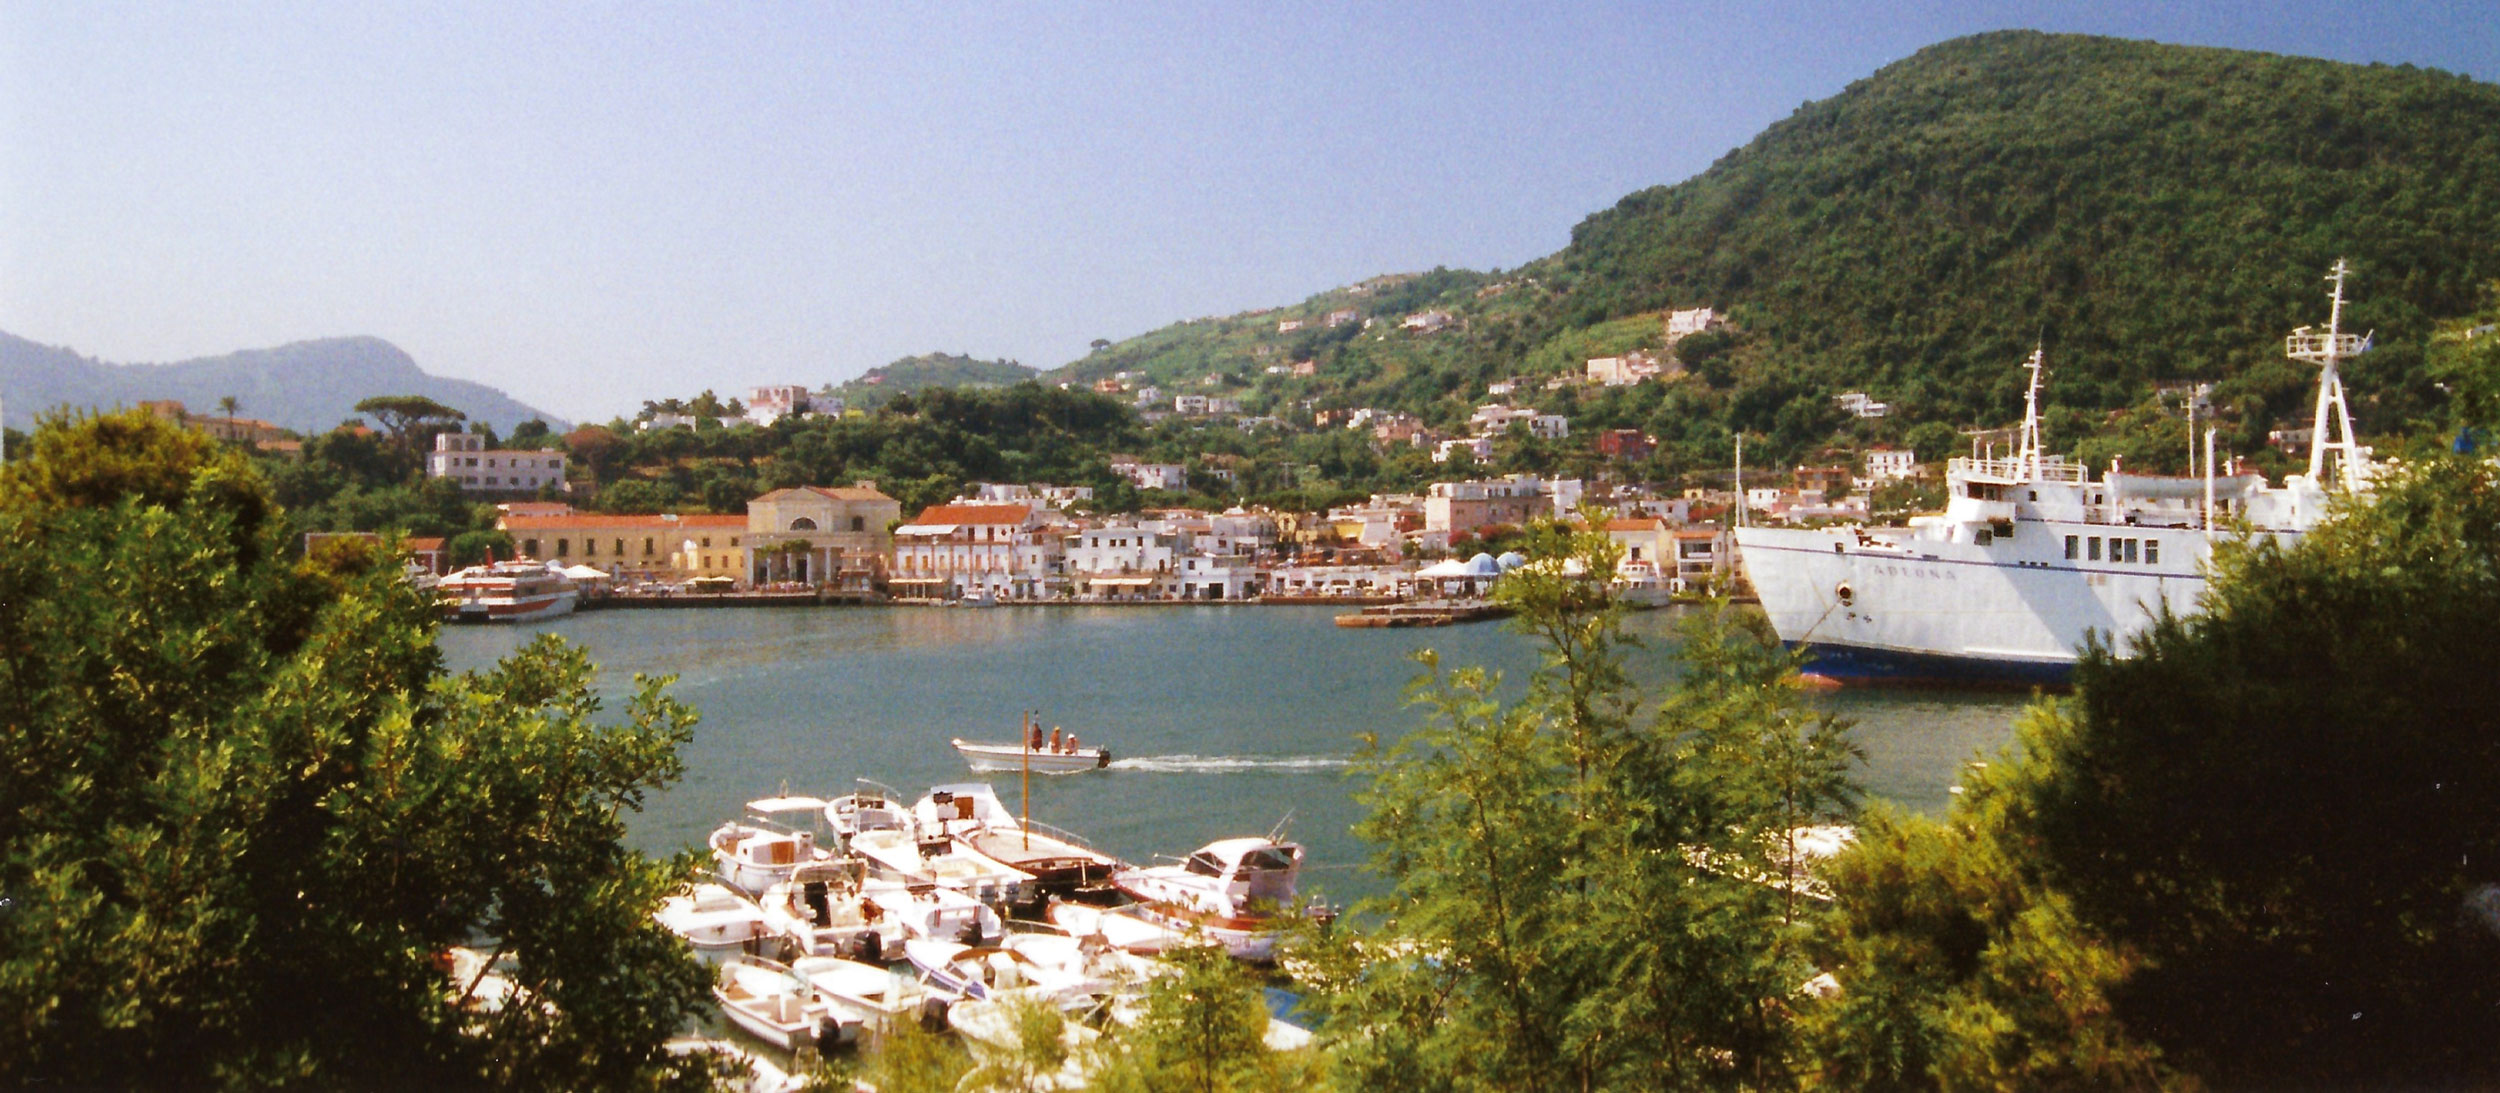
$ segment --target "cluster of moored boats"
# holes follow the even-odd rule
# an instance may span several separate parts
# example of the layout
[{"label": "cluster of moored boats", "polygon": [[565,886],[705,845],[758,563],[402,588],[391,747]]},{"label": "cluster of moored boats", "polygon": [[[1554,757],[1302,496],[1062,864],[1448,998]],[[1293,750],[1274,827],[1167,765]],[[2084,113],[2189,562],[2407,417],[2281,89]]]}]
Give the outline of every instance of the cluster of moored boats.
[{"label": "cluster of moored boats", "polygon": [[[666,901],[655,917],[719,969],[714,995],[728,1019],[767,1042],[788,1050],[848,1043],[906,1020],[950,1027],[977,1052],[1013,1049],[1016,1005],[1045,1004],[1101,1022],[1134,1020],[1152,978],[1170,970],[1157,956],[1181,945],[1218,945],[1244,961],[1271,962],[1290,922],[1326,914],[1296,903],[1303,848],[1271,836],[1219,839],[1175,865],[1136,866],[1096,850],[1070,833],[1013,814],[986,783],[944,784],[909,802],[890,790],[864,783],[860,791],[829,798],[783,795],[751,801],[747,816],[717,828],[708,838],[715,876]],[[1269,1044],[1286,1049],[1308,1041],[1308,1032],[1278,1020],[1270,1027]],[[1099,1033],[1082,1021],[1069,1023],[1070,1036],[1088,1040]]]}]

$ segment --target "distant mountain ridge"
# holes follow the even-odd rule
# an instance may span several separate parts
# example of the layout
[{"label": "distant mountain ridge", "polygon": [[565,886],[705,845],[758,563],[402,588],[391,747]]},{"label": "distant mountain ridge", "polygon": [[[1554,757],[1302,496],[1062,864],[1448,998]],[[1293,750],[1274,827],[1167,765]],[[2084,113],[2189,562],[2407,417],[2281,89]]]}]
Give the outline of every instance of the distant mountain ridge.
[{"label": "distant mountain ridge", "polygon": [[422,395],[466,413],[470,419],[507,432],[524,420],[541,419],[560,431],[570,424],[483,384],[427,374],[401,349],[382,339],[366,336],[320,339],[165,364],[117,364],[90,359],[68,348],[48,346],[0,331],[0,398],[5,398],[5,425],[28,429],[37,414],[62,406],[103,409],[162,399],[180,400],[193,413],[217,414],[219,399],[230,395],[238,401],[238,416],[260,419],[299,432],[324,431],[357,414],[355,403],[380,395]]}]

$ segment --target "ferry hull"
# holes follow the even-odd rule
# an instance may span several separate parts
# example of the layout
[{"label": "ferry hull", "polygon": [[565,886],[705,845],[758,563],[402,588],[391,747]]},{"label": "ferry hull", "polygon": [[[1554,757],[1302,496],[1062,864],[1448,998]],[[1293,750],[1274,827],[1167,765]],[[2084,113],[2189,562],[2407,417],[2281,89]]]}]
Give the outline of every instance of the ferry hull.
[{"label": "ferry hull", "polygon": [[2000,660],[1813,642],[1783,642],[1788,648],[1806,653],[1805,675],[1845,686],[1878,686],[2024,690],[2031,689],[2063,690],[2071,686],[2074,662]]}]

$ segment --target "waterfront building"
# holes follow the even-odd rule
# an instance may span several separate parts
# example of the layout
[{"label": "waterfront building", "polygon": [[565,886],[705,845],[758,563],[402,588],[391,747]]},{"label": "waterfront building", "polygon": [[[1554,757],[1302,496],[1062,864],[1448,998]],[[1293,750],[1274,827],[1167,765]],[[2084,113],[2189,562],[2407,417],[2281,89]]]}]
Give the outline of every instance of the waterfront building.
[{"label": "waterfront building", "polygon": [[1292,565],[1273,567],[1268,572],[1265,587],[1266,594],[1282,596],[1412,596],[1416,586],[1415,569],[1404,565],[1374,564],[1370,565]]},{"label": "waterfront building", "polygon": [[572,489],[565,475],[565,454],[556,451],[488,449],[482,434],[453,432],[435,435],[433,450],[428,453],[426,472],[428,478],[450,480],[468,492],[534,492],[551,487],[566,493]]},{"label": "waterfront building", "polygon": [[1028,503],[952,503],[929,507],[893,531],[894,562],[888,582],[899,594],[950,597],[986,595],[998,599],[1038,599],[1064,590],[1064,519],[1054,512]]},{"label": "waterfront building", "polygon": [[1171,530],[1141,526],[1136,521],[1081,529],[1064,537],[1064,566],[1069,585],[1077,595],[1119,599],[1158,598],[1170,592],[1169,580],[1179,545],[1179,534]]},{"label": "waterfront building", "polygon": [[1496,479],[1433,483],[1424,500],[1424,531],[1446,533],[1475,530],[1496,525],[1521,526],[1533,518],[1564,516],[1577,508],[1583,484],[1578,480],[1545,480],[1535,475],[1515,474]]},{"label": "waterfront building", "polygon": [[1691,527],[1677,530],[1674,534],[1675,551],[1674,588],[1678,591],[1700,587],[1724,588],[1735,566],[1735,551],[1732,537],[1724,527]]},{"label": "waterfront building", "polygon": [[592,514],[567,512],[556,514],[509,514],[499,517],[497,526],[513,539],[517,552],[524,558],[591,565],[621,580],[675,583],[706,577],[743,581],[747,570],[744,545],[749,520],[745,515],[675,514]]},{"label": "waterfront building", "polygon": [[844,592],[868,593],[883,575],[892,544],[891,529],[900,518],[899,502],[878,490],[872,481],[860,481],[852,487],[796,487],[773,491],[751,500],[748,505],[746,546],[749,578],[754,585],[787,582],[830,586]]}]

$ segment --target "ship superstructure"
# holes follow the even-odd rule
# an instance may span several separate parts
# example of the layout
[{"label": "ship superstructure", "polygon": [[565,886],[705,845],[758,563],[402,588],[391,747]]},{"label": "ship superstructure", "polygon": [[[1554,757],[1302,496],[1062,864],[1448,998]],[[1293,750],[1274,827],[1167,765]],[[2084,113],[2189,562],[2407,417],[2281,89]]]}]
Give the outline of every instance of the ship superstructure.
[{"label": "ship superstructure", "polygon": [[1810,672],[1840,682],[2063,686],[2090,634],[2121,650],[2164,609],[2183,614],[2198,610],[2215,541],[2236,533],[2295,538],[2325,517],[2332,496],[2367,489],[2371,452],[2354,438],[2338,365],[2367,348],[2366,339],[2341,332],[2346,264],[2339,261],[2331,274],[2333,307],[2326,332],[2299,329],[2286,339],[2286,355],[2321,367],[2309,467],[2273,488],[2258,474],[2217,474],[2208,431],[2201,474],[2182,477],[2127,474],[2115,465],[2095,481],[2083,466],[2044,451],[2038,399],[2045,354],[2033,352],[2023,423],[2013,457],[1954,458],[1948,463],[1946,511],[1912,519],[1907,528],[1736,529],[1743,564],[1780,639],[1811,653]]}]

